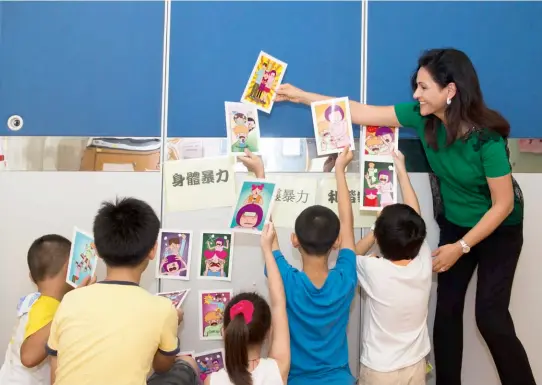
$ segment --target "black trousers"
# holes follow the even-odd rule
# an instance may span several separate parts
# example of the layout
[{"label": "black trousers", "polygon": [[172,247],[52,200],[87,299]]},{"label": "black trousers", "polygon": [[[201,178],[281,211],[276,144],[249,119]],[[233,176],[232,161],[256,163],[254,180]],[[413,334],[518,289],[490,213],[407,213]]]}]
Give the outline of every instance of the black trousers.
[{"label": "black trousers", "polygon": [[[478,276],[476,292],[475,315],[477,326],[487,345],[495,363],[502,385],[536,385],[524,347],[516,335],[513,321],[509,312],[509,304],[514,276],[523,243],[523,229],[521,224],[512,226],[501,226],[487,238],[471,249],[470,253],[464,255],[446,272],[438,274],[437,303],[433,337],[437,385],[461,385],[462,354],[463,348],[463,315],[465,295],[476,266],[478,266]],[[457,226],[439,217],[440,233],[440,245],[458,242],[470,229]]]}]

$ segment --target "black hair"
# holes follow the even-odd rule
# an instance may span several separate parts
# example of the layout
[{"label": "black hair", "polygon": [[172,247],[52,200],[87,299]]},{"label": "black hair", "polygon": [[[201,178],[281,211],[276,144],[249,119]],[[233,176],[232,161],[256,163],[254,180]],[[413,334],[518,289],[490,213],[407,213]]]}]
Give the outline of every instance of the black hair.
[{"label": "black hair", "polygon": [[35,240],[30,247],[27,254],[27,262],[32,280],[37,283],[46,279],[54,277],[60,272],[69,258],[71,246],[71,241],[60,235],[54,234],[50,234],[39,237]]},{"label": "black hair", "polygon": [[145,260],[157,242],[160,226],[160,222],[154,210],[145,202],[138,199],[129,197],[130,198],[117,198],[115,202],[103,202],[94,220],[93,232],[97,253],[107,266],[114,267],[126,266],[135,267]]},{"label": "black hair", "polygon": [[[456,94],[451,100],[445,111],[446,121],[446,145],[450,145],[460,137],[467,138],[473,131],[488,130],[498,134],[505,139],[510,135],[510,124],[501,114],[487,107],[484,101],[477,72],[468,56],[463,52],[456,49],[449,48],[445,49],[433,49],[425,51],[418,60],[418,66],[411,79],[411,85],[414,92],[417,87],[417,73],[420,68],[426,69],[441,89],[454,82],[456,89]],[[428,146],[438,151],[437,133],[442,121],[434,115],[429,115],[426,120],[425,127],[425,138]],[[460,134],[465,126],[469,130],[464,135]]]},{"label": "black hair", "polygon": [[[225,364],[227,372],[231,382],[235,385],[252,385],[252,378],[251,374],[248,370],[248,347],[252,345],[258,345],[263,344],[271,327],[271,310],[266,300],[258,294],[253,292],[247,292],[238,294],[231,299],[226,307],[224,317],[224,326]],[[232,319],[230,314],[232,307],[241,301],[247,301],[251,303],[253,307],[252,320],[247,324],[244,317],[244,312],[238,313]]]},{"label": "black hair", "polygon": [[340,228],[340,222],[338,216],[329,208],[319,205],[314,205],[305,209],[300,213],[295,222],[295,233],[302,249],[309,255],[319,256],[328,254],[339,236]]},{"label": "black hair", "polygon": [[384,207],[381,212],[375,223],[374,235],[378,244],[381,253],[383,257],[391,261],[408,260],[414,259],[418,255],[427,234],[426,226],[422,217],[411,207],[404,204],[398,203]]}]

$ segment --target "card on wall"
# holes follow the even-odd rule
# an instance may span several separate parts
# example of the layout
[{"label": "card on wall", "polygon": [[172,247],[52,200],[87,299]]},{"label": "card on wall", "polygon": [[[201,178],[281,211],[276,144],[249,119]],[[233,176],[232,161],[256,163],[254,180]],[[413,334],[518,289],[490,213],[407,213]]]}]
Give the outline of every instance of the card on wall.
[{"label": "card on wall", "polygon": [[223,327],[225,307],[233,295],[233,290],[200,290],[198,299],[199,309],[199,328],[198,333],[201,340],[221,340],[223,336]]},{"label": "card on wall", "polygon": [[386,206],[397,202],[397,179],[393,161],[374,161],[368,157],[363,161],[363,200],[361,203],[361,210],[379,211]]},{"label": "card on wall", "polygon": [[230,223],[230,227],[231,231],[255,234],[261,234],[264,226],[268,220],[273,209],[273,205],[276,197],[277,184],[268,180],[257,179],[253,180],[245,180],[242,184],[238,196],[236,205],[235,205]]},{"label": "card on wall", "polygon": [[[383,127],[367,126],[369,127],[362,127],[361,144],[363,151],[363,155],[376,156],[382,156],[391,157],[393,152],[398,149],[399,132],[398,128],[382,126]],[[389,161],[389,158],[384,159]]]},{"label": "card on wall", "polygon": [[158,296],[161,296],[170,299],[175,307],[177,309],[181,307],[186,297],[190,291],[189,287],[188,289],[184,289],[176,291],[166,292],[157,293]]},{"label": "card on wall", "polygon": [[363,198],[360,203],[361,210],[374,211],[379,211],[386,206],[397,202],[397,176],[395,170],[393,156],[393,152],[398,149],[399,129],[392,127],[376,127],[370,126],[362,128],[362,134],[360,140],[363,150],[361,156],[360,179]]},{"label": "card on wall", "polygon": [[318,155],[328,155],[342,152],[345,147],[350,147],[351,150],[355,150],[355,143],[350,113],[349,100],[346,96],[342,98],[331,99],[311,103],[311,108],[317,151]]},{"label": "card on wall", "polygon": [[80,285],[85,278],[94,276],[96,269],[98,258],[93,236],[78,229],[79,228],[74,228],[66,278],[67,283],[74,288]]},{"label": "card on wall", "polygon": [[221,369],[225,367],[225,354],[224,349],[216,349],[214,350],[209,350],[204,352],[196,353],[194,357],[199,369],[200,375],[200,379],[202,382],[212,373],[217,372]]},{"label": "card on wall", "polygon": [[262,51],[261,51],[253,68],[252,72],[246,85],[240,102],[254,105],[260,110],[267,113],[271,113],[276,96],[276,90],[281,83],[287,67],[286,63]]},{"label": "card on wall", "polygon": [[245,148],[258,155],[260,151],[260,132],[257,108],[255,106],[243,103],[229,102],[225,102],[226,118],[228,153],[236,155],[244,155]]},{"label": "card on wall", "polygon": [[193,239],[192,231],[188,230],[173,230],[161,229],[159,235],[159,246],[157,251],[158,255],[157,260],[156,277],[159,278],[185,280],[189,280],[190,267]]},{"label": "card on wall", "polygon": [[198,262],[199,273],[198,278],[202,279],[224,281],[231,281],[233,264],[234,234],[228,231],[205,231],[201,233],[201,243],[199,251],[199,264]]}]

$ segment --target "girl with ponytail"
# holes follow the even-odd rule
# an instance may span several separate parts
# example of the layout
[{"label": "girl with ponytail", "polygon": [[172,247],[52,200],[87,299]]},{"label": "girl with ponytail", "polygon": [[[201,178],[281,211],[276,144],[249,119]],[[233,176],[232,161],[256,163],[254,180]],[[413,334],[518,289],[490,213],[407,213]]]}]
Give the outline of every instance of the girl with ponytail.
[{"label": "girl with ponytail", "polygon": [[[266,265],[271,308],[263,297],[256,293],[241,293],[232,298],[226,307],[224,317],[225,368],[208,376],[205,380],[204,385],[279,385],[286,384],[290,367],[290,340],[284,289],[282,279],[272,252],[279,249],[278,242],[273,225],[270,223],[265,226],[261,236],[261,245]],[[258,178],[263,178],[263,166],[260,158],[247,151],[246,157],[240,158],[250,171],[254,172]],[[270,337],[268,358],[261,357],[262,346]]]}]

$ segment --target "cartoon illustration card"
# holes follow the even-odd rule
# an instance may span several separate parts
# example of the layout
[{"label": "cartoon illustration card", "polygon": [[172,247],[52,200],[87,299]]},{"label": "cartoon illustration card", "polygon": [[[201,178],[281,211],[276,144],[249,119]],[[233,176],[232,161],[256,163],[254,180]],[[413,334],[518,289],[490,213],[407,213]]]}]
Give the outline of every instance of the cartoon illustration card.
[{"label": "cartoon illustration card", "polygon": [[224,349],[216,349],[198,353],[197,352],[194,358],[199,367],[200,375],[200,379],[203,383],[205,380],[211,373],[216,372],[225,367],[225,356]]},{"label": "cartoon illustration card", "polygon": [[245,149],[249,150],[253,153],[258,154],[260,150],[260,131],[257,110],[255,106],[243,103],[233,102],[225,102],[228,152],[230,154],[244,154]]},{"label": "cartoon illustration card", "polygon": [[221,340],[223,335],[223,324],[225,308],[232,296],[232,290],[206,290],[202,291],[199,291],[198,304],[199,302],[199,336],[201,340]]},{"label": "cartoon illustration card", "polygon": [[341,152],[346,147],[350,147],[351,150],[355,150],[355,142],[354,138],[349,105],[349,100],[346,96],[342,98],[331,99],[311,103],[311,109],[318,155],[327,155]]},{"label": "cartoon illustration card", "polygon": [[367,127],[362,127],[361,145],[363,149],[363,155],[380,156],[392,157],[392,152],[398,149],[399,132],[398,128],[383,126],[381,127],[369,126]]},{"label": "cartoon illustration card", "polygon": [[191,231],[179,230],[171,230],[161,229],[159,236],[159,242],[156,277],[161,278],[170,279],[189,280],[190,265],[193,236]]},{"label": "cartoon illustration card", "polygon": [[221,231],[217,232],[213,231],[206,231],[201,233],[201,241],[199,261],[199,279],[205,279],[227,281],[231,281],[232,262],[233,258],[234,236],[233,232]]},{"label": "cartoon illustration card", "polygon": [[85,278],[89,276],[93,276],[95,273],[98,258],[93,236],[90,235],[76,228],[74,228],[72,243],[68,265],[68,269],[66,278],[66,282],[74,288],[80,285]]},{"label": "cartoon illustration card", "polygon": [[276,90],[281,83],[288,64],[262,51],[261,51],[258,57],[249,79],[246,85],[241,98],[241,102],[253,105],[258,109],[266,113],[270,113],[276,97]]},{"label": "cartoon illustration card", "polygon": [[362,210],[379,211],[386,206],[397,202],[397,179],[393,160],[389,161],[384,161],[374,160],[366,155],[363,162],[363,172],[361,180],[362,186],[363,198],[360,205]]},{"label": "cartoon illustration card", "polygon": [[266,180],[255,179],[257,180],[246,180],[242,183],[237,200],[236,206],[234,208],[230,225],[231,231],[256,234],[261,234],[264,226],[268,220],[273,209],[273,204],[275,200],[277,188],[277,183]]},{"label": "cartoon illustration card", "polygon": [[166,297],[172,301],[174,305],[177,309],[181,307],[183,302],[190,291],[190,289],[182,289],[182,290],[167,292],[157,293],[158,296]]}]

